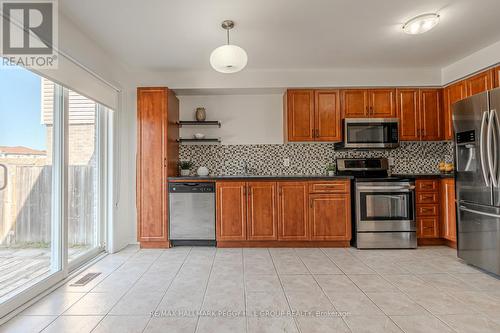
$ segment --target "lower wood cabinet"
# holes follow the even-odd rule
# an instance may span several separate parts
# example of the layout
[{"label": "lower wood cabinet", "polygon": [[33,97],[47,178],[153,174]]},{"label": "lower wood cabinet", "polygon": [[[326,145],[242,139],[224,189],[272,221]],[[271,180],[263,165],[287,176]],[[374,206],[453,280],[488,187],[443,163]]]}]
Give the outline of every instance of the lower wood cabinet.
[{"label": "lower wood cabinet", "polygon": [[246,240],[247,236],[246,219],[247,212],[246,193],[246,182],[216,182],[216,234],[217,240]]},{"label": "lower wood cabinet", "polygon": [[277,192],[276,187],[277,187],[276,182],[247,182],[247,230],[248,240],[276,240],[278,235],[277,228],[277,224],[278,214],[276,204],[277,204],[276,195]]},{"label": "lower wood cabinet", "polygon": [[217,241],[222,242],[261,241],[338,241],[348,242],[351,238],[351,214],[350,181],[346,180],[317,182],[309,181],[253,181],[249,182],[227,181],[217,181],[216,186],[216,231]]},{"label": "lower wood cabinet", "polygon": [[422,239],[430,238],[435,239],[440,238],[440,230],[439,226],[440,218],[440,199],[439,195],[440,183],[440,179],[416,179],[416,211],[417,233],[417,238]]},{"label": "lower wood cabinet", "polygon": [[309,221],[311,237],[312,240],[351,240],[351,220],[350,197],[349,193],[345,194],[311,194],[309,198],[310,203],[309,216]]},{"label": "lower wood cabinet", "polygon": [[441,184],[441,237],[452,242],[456,242],[457,238],[456,221],[456,215],[455,192],[455,180],[450,178],[451,179],[442,179]]},{"label": "lower wood cabinet", "polygon": [[278,182],[278,238],[281,240],[309,240],[308,216],[307,203],[308,191],[307,182]]}]

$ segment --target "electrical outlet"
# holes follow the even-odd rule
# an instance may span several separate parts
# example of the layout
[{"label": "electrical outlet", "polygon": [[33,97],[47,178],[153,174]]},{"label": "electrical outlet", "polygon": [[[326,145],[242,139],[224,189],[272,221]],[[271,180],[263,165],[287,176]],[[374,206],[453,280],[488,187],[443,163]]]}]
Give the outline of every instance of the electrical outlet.
[{"label": "electrical outlet", "polygon": [[394,158],[390,157],[388,159],[388,163],[390,166],[394,166],[395,163]]},{"label": "electrical outlet", "polygon": [[288,158],[284,158],[283,161],[283,166],[288,167],[290,166],[290,159]]}]

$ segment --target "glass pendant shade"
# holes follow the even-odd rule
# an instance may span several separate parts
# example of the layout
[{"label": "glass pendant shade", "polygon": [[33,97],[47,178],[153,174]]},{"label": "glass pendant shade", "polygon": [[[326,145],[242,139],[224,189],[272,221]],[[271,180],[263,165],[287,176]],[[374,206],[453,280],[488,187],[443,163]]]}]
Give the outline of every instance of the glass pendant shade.
[{"label": "glass pendant shade", "polygon": [[227,44],[229,45],[224,45],[217,48],[211,53],[210,58],[210,63],[213,68],[217,71],[223,73],[233,73],[241,71],[247,64],[248,59],[246,51],[240,47],[235,45],[231,45]]}]

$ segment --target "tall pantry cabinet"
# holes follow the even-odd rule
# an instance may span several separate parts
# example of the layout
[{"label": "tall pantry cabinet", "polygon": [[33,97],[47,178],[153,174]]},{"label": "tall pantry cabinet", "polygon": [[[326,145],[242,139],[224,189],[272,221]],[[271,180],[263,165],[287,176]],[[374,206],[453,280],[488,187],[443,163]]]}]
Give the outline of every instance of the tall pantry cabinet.
[{"label": "tall pantry cabinet", "polygon": [[137,89],[137,120],[136,193],[137,221],[137,238],[142,248],[169,248],[168,231],[168,190],[167,177],[177,175],[178,167],[179,143],[178,145],[179,131],[177,123],[179,119],[179,102],[173,91],[165,87],[142,87]]}]

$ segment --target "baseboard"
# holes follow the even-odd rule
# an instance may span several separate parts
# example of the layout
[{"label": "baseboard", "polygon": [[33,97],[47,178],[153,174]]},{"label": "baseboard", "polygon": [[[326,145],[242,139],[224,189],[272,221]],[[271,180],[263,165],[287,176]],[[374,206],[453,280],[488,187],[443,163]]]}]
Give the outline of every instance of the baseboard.
[{"label": "baseboard", "polygon": [[330,247],[339,248],[350,247],[350,241],[217,241],[217,247],[222,248],[265,248],[267,247],[272,248],[295,247],[301,247],[305,248],[312,247]]},{"label": "baseboard", "polygon": [[170,242],[168,241],[153,241],[149,242],[140,242],[140,248],[143,249],[154,249],[156,248],[161,249],[170,248]]}]

